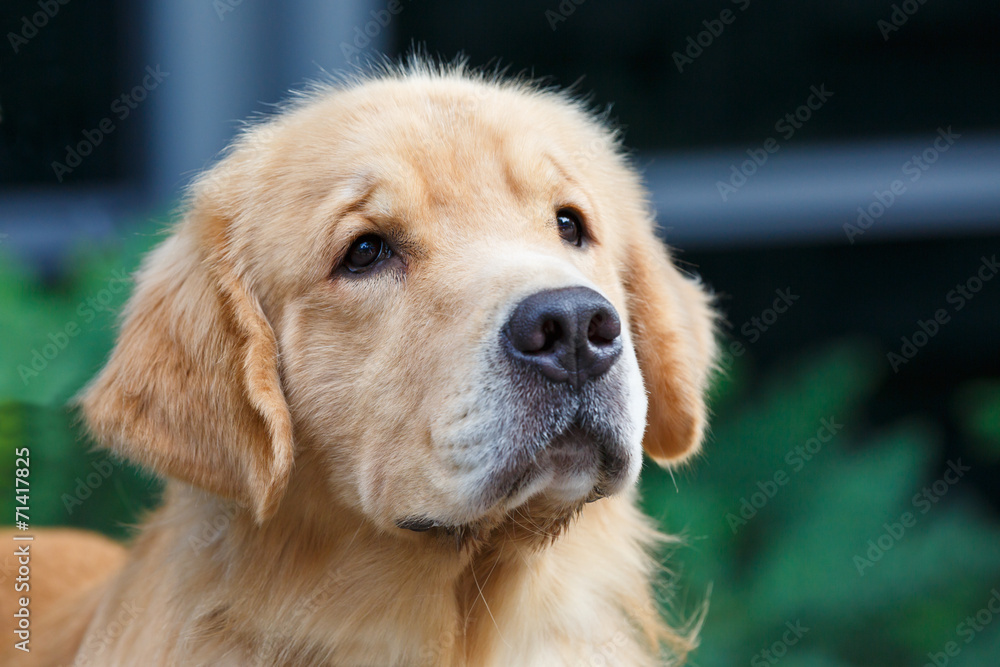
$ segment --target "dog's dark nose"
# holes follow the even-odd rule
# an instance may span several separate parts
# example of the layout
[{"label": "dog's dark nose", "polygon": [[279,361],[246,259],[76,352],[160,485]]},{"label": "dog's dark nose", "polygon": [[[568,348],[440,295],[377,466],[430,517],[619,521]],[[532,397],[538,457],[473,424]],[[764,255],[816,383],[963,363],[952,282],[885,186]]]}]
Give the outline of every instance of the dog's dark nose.
[{"label": "dog's dark nose", "polygon": [[578,390],[588,380],[599,376],[609,369],[621,352],[621,325],[619,317],[613,306],[596,291],[584,287],[572,287],[539,292],[528,297],[516,307],[507,324],[505,333],[509,343],[507,353],[536,369],[549,379],[556,382],[566,382]]}]

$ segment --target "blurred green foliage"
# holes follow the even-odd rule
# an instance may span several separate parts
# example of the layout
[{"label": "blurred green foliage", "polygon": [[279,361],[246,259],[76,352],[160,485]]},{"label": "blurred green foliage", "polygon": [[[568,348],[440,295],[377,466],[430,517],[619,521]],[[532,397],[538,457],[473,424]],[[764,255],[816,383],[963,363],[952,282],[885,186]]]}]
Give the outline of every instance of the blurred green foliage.
[{"label": "blurred green foliage", "polygon": [[[668,565],[687,593],[686,605],[690,611],[702,602],[693,592],[710,590],[708,614],[693,665],[869,666],[924,665],[955,641],[959,656],[938,655],[939,663],[983,667],[1000,664],[1000,617],[983,628],[965,620],[985,608],[1000,585],[1000,528],[979,503],[965,479],[938,462],[941,435],[936,425],[917,417],[874,432],[858,425],[880,380],[881,356],[856,341],[833,343],[795,358],[763,380],[751,382],[740,371],[720,380],[715,398],[716,414],[705,454],[684,473],[671,475],[648,465],[643,474],[644,506],[668,532],[684,535],[687,544],[673,553]],[[986,440],[997,437],[997,385],[970,386],[969,395],[958,398],[968,428]],[[820,427],[831,422],[844,425],[832,438]],[[800,624],[799,633],[788,633],[787,623]],[[913,517],[908,527],[900,520],[907,511]]]},{"label": "blurred green foliage", "polygon": [[[810,667],[922,665],[954,641],[962,652],[948,664],[994,666],[1000,653],[1000,621],[970,635],[966,619],[985,607],[1000,584],[1000,529],[961,478],[923,512],[915,498],[947,472],[938,459],[942,444],[939,426],[918,416],[877,431],[865,424],[866,407],[882,380],[883,359],[860,341],[830,342],[759,378],[746,358],[716,384],[712,428],[703,456],[673,475],[648,464],[641,483],[645,509],[669,532],[684,535],[686,545],[675,550],[668,562],[680,592],[680,606],[693,615],[708,597],[709,609],[693,664],[711,667],[742,664]],[[80,252],[66,278],[50,284],[9,257],[0,262],[0,324],[5,340],[0,352],[0,479],[13,480],[14,448],[28,446],[31,452],[31,525],[76,525],[123,537],[155,501],[161,485],[153,478],[92,448],[66,403],[102,365],[114,339],[116,320],[131,286],[121,283],[159,236],[141,233],[113,252]],[[1000,458],[1000,383],[985,381],[963,388],[952,407],[965,434],[989,462]],[[0,514],[13,520],[13,493],[0,494]],[[911,512],[916,523],[902,528],[903,513]]]},{"label": "blurred green foliage", "polygon": [[[146,474],[99,451],[85,438],[75,412],[67,405],[72,397],[102,366],[114,340],[118,315],[131,289],[130,277],[143,253],[161,237],[153,234],[138,234],[114,251],[81,251],[68,263],[73,270],[56,282],[49,282],[10,256],[0,260],[0,328],[5,334],[0,354],[0,454],[0,487],[9,488],[14,477],[15,449],[27,446],[30,451],[30,525],[70,525],[98,530],[119,537],[127,535],[129,526],[139,522],[144,508],[154,505],[160,483]],[[14,520],[14,493],[0,494],[0,513],[6,526]]]},{"label": "blurred green foliage", "polygon": [[963,430],[973,443],[979,456],[986,460],[994,463],[1000,460],[1000,380],[971,383],[958,392],[954,399],[954,410],[960,417]]}]

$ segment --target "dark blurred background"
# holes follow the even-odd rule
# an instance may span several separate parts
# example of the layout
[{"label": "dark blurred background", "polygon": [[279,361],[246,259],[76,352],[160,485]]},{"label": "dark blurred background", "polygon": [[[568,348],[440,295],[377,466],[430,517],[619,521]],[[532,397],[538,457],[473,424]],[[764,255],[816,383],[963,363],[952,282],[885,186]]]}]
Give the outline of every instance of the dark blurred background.
[{"label": "dark blurred background", "polygon": [[[672,476],[648,467],[642,489],[647,510],[688,543],[672,555],[676,613],[689,618],[710,601],[695,665],[1000,665],[1000,622],[992,623],[1000,604],[1000,283],[1000,79],[1000,5],[986,0],[844,0],[824,3],[748,0],[677,2],[375,0],[332,2],[40,0],[7,0],[0,12],[0,326],[4,333],[0,387],[0,477],[12,480],[15,446],[33,447],[33,523],[82,525],[120,536],[157,494],[157,482],[117,462],[111,475],[86,476],[105,469],[62,405],[100,366],[113,341],[115,317],[127,293],[127,275],[174,214],[184,185],[226,145],[244,118],[269,110],[293,88],[383,57],[397,58],[417,48],[448,61],[463,54],[471,65],[533,75],[586,96],[619,124],[653,195],[663,236],[676,248],[679,261],[713,288],[725,318],[723,368],[713,393],[714,425],[702,459]],[[12,518],[14,501],[4,497],[0,509]],[[789,636],[786,622],[810,629]],[[908,511],[915,525],[895,528]]]}]

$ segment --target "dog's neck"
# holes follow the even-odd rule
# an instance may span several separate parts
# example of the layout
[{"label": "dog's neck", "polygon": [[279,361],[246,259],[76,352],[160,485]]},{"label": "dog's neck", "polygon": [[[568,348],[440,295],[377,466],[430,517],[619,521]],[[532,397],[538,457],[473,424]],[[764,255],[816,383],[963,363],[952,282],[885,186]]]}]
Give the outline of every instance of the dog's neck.
[{"label": "dog's neck", "polygon": [[[170,563],[177,568],[174,579],[204,601],[202,618],[185,620],[195,643],[229,637],[252,655],[260,655],[266,664],[345,664],[466,665],[466,656],[497,656],[497,664],[534,664],[520,661],[531,655],[532,645],[580,643],[582,656],[603,655],[608,646],[644,665],[642,644],[662,639],[665,632],[649,595],[635,598],[635,591],[647,591],[653,565],[646,552],[657,538],[629,498],[605,499],[587,506],[556,535],[534,525],[529,514],[489,531],[489,536],[457,548],[449,536],[382,531],[350,507],[330,508],[330,498],[317,498],[315,483],[292,484],[276,515],[259,526],[248,511],[181,485],[168,484],[167,503],[157,514],[144,540],[166,540]],[[603,545],[577,539],[576,530],[581,521],[607,537]],[[593,561],[604,562],[599,579],[594,579]],[[369,656],[359,663],[344,661],[344,656],[356,656]],[[607,627],[608,618],[622,619],[619,627]]]}]

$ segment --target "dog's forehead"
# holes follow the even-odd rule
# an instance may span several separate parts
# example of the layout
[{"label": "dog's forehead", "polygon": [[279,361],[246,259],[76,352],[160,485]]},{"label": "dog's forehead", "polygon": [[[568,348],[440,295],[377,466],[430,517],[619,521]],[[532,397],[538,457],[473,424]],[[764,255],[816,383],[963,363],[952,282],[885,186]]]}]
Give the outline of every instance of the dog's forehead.
[{"label": "dog's forehead", "polygon": [[313,96],[281,117],[249,133],[219,171],[219,188],[208,178],[202,191],[220,207],[236,213],[231,217],[243,231],[228,238],[254,247],[245,254],[284,276],[287,283],[302,278],[301,266],[313,266],[310,276],[321,273],[326,262],[360,227],[341,224],[347,212],[361,213],[375,222],[391,222],[423,240],[434,239],[435,248],[454,239],[456,249],[469,240],[497,239],[547,243],[559,241],[552,229],[556,207],[573,205],[588,217],[592,231],[600,227],[601,214],[616,207],[617,193],[632,185],[619,157],[613,133],[582,108],[559,94],[465,79],[402,79],[375,80]]},{"label": "dog's forehead", "polygon": [[551,119],[551,112],[536,100],[489,87],[463,85],[438,89],[411,88],[402,83],[340,101],[349,118],[339,137],[333,138],[327,150],[352,171],[356,193],[366,212],[410,224],[463,220],[465,230],[506,211],[517,211],[518,217],[551,217],[553,205],[571,199],[572,190],[581,190],[585,176],[577,166],[582,128],[595,132],[573,109],[548,100],[541,103],[545,107],[553,106],[567,117]]},{"label": "dog's forehead", "polygon": [[529,110],[521,109],[500,115],[494,105],[479,99],[469,100],[459,95],[437,95],[406,99],[390,110],[376,111],[359,123],[358,136],[363,138],[354,145],[359,160],[368,162],[368,172],[384,191],[394,192],[396,201],[416,201],[427,207],[447,207],[474,200],[488,205],[493,197],[508,195],[525,200],[548,195],[564,181],[572,170],[573,144],[560,142],[559,134],[545,133],[530,122]]},{"label": "dog's forehead", "polygon": [[480,226],[499,231],[505,226],[496,226],[498,216],[513,224],[515,219],[526,220],[551,217],[553,203],[566,199],[567,186],[573,182],[562,168],[546,152],[522,153],[500,149],[490,154],[470,155],[462,147],[445,144],[423,153],[408,153],[385,159],[367,171],[368,192],[364,198],[363,210],[377,218],[394,220],[405,225],[446,225],[452,230],[458,222],[462,229],[470,230]]}]

